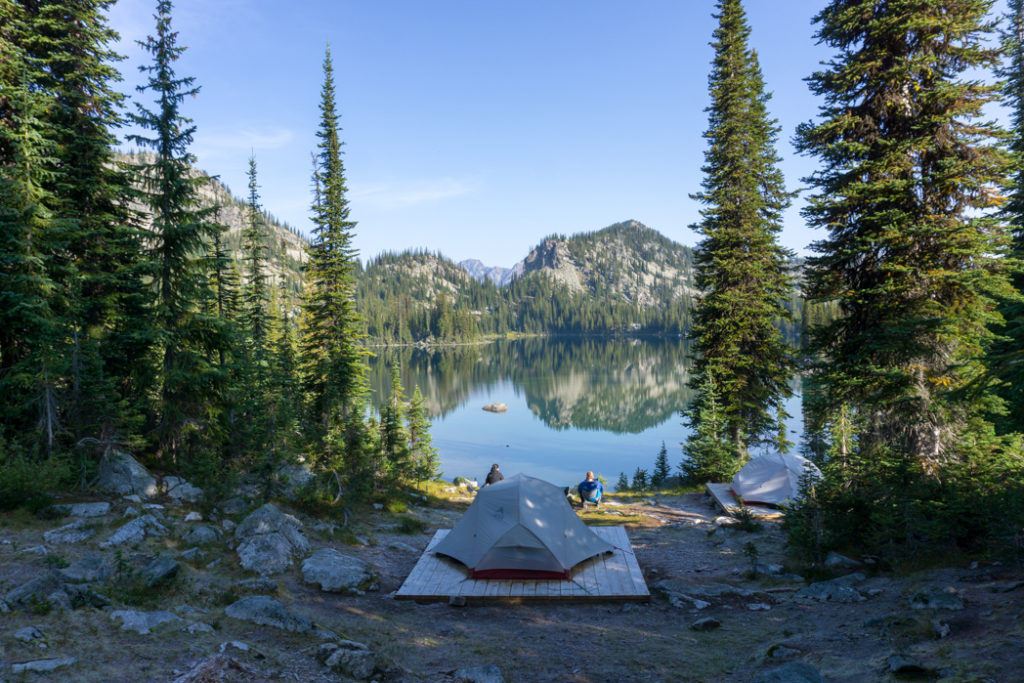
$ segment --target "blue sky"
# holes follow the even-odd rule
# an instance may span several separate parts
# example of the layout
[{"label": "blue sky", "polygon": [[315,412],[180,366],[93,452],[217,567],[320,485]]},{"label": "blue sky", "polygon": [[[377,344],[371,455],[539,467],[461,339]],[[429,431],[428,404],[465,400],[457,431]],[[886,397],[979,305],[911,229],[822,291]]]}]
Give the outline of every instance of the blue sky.
[{"label": "blue sky", "polygon": [[[625,219],[636,219],[683,244],[694,245],[698,237],[688,226],[698,219],[698,204],[689,198],[701,182],[714,2],[675,0],[527,0],[500,2],[473,0],[317,0],[287,3],[270,0],[177,0],[172,23],[187,51],[175,65],[178,76],[194,76],[202,91],[182,107],[198,128],[192,150],[204,170],[219,177],[239,196],[245,195],[249,153],[256,155],[263,205],[268,211],[304,231],[309,229],[310,180],[325,46],[331,44],[352,217],[357,222],[355,244],[364,261],[382,252],[424,247],[455,259],[478,258],[489,265],[512,266],[547,234],[592,231]],[[790,143],[797,124],[814,118],[819,104],[803,82],[830,53],[814,41],[811,19],[824,2],[807,0],[747,0],[746,9],[768,89],[774,94],[769,109],[783,129],[778,144],[788,188],[797,189],[816,161],[795,154]],[[133,42],[153,33],[155,1],[122,0],[110,10],[110,26],[121,33],[123,91],[134,94],[139,66],[149,59]],[[818,235],[803,226],[799,198],[786,216],[782,242],[801,254]]]}]

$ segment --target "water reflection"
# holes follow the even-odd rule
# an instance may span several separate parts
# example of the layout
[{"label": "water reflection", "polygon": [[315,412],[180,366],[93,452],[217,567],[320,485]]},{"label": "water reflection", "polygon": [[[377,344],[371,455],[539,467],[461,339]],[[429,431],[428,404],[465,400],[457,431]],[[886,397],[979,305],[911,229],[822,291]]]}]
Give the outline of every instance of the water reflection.
[{"label": "water reflection", "polygon": [[536,338],[487,344],[423,349],[411,347],[379,350],[371,362],[371,386],[376,401],[382,399],[390,385],[388,368],[397,360],[401,362],[403,387],[419,386],[432,418],[443,418],[465,404],[471,396],[511,383],[517,396],[522,395],[529,410],[551,429],[562,430],[570,428],[637,434],[667,421],[690,401],[690,393],[686,386],[689,373],[686,344],[679,339],[615,340]]}]

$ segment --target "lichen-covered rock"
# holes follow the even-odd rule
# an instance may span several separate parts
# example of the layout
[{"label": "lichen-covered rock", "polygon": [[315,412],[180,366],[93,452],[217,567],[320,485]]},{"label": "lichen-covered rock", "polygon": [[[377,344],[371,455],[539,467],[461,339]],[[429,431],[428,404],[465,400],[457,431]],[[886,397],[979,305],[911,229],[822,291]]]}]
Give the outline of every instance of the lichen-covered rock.
[{"label": "lichen-covered rock", "polygon": [[118,610],[110,613],[111,620],[122,620],[121,630],[130,630],[143,635],[150,633],[152,629],[162,624],[170,622],[181,621],[181,618],[168,611],[143,612],[128,610]]},{"label": "lichen-covered rock", "polygon": [[11,672],[15,674],[22,674],[27,672],[36,673],[47,673],[55,671],[59,669],[74,665],[78,660],[74,658],[53,658],[55,659],[38,660],[29,662],[12,664]]},{"label": "lichen-covered rock", "polygon": [[111,574],[111,568],[101,556],[92,553],[80,559],[68,566],[60,570],[60,574],[69,582],[99,582],[107,580]]},{"label": "lichen-covered rock", "polygon": [[99,544],[100,548],[105,548],[127,544],[137,544],[143,541],[148,535],[159,536],[164,536],[168,534],[168,529],[161,524],[152,514],[147,514],[130,521],[117,530],[110,538]]},{"label": "lichen-covered rock", "polygon": [[243,568],[266,576],[282,572],[292,565],[292,558],[306,553],[309,549],[309,542],[302,533],[302,524],[294,517],[281,512],[276,506],[268,503],[259,508],[243,520],[235,530],[235,536],[238,541],[236,552]]},{"label": "lichen-covered rock", "polygon": [[72,523],[44,533],[44,539],[47,543],[54,544],[70,544],[79,543],[88,539],[95,535],[95,529],[87,527],[84,521],[80,519]]},{"label": "lichen-covered rock", "polygon": [[964,609],[964,602],[959,592],[954,587],[943,587],[932,586],[917,592],[910,598],[910,605],[912,609],[936,609],[959,610]]},{"label": "lichen-covered rock", "polygon": [[180,564],[176,561],[168,557],[158,556],[141,571],[140,576],[145,580],[148,587],[152,587],[170,580],[176,575],[180,569]]},{"label": "lichen-covered rock", "polygon": [[128,454],[120,452],[114,452],[110,457],[103,460],[100,464],[99,479],[97,485],[99,490],[120,495],[137,495],[143,498],[150,498],[157,495],[158,489],[156,480],[144,467]]},{"label": "lichen-covered rock", "polygon": [[866,598],[853,587],[865,580],[865,576],[859,572],[849,575],[830,580],[813,583],[801,589],[795,593],[795,598],[807,600],[826,601],[841,603],[863,602]]},{"label": "lichen-covered rock", "polygon": [[185,502],[192,503],[197,503],[201,501],[204,494],[202,490],[181,478],[172,476],[163,478],[163,488],[165,492],[171,499],[177,503]]},{"label": "lichen-covered rock", "polygon": [[226,615],[232,618],[257,624],[270,626],[293,632],[305,633],[313,629],[312,623],[308,618],[290,612],[278,601],[268,596],[251,596],[242,599],[228,606],[225,611]]},{"label": "lichen-covered rock", "polygon": [[378,576],[370,565],[357,558],[346,555],[332,548],[321,548],[303,562],[302,569],[305,583],[318,584],[324,592],[342,592],[355,593],[379,588]]},{"label": "lichen-covered rock", "polygon": [[[13,607],[22,607],[45,601],[51,601],[51,596],[64,591],[65,581],[64,577],[57,571],[51,571],[32,579],[8,592],[4,598],[7,604]],[[66,592],[63,597],[67,598]]]},{"label": "lichen-covered rock", "polygon": [[205,545],[211,545],[219,541],[221,536],[220,530],[213,526],[205,524],[199,524],[189,529],[182,537],[182,541],[187,544],[200,546]]},{"label": "lichen-covered rock", "polygon": [[336,642],[324,643],[318,648],[317,657],[325,666],[346,676],[358,680],[364,680],[372,677],[377,665],[377,659],[375,654],[364,644],[348,640],[341,640]]}]

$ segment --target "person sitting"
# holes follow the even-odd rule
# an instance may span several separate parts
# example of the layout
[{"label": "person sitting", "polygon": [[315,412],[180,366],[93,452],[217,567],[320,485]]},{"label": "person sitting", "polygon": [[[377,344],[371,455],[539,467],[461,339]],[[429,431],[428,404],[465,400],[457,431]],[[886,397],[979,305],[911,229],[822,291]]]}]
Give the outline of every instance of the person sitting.
[{"label": "person sitting", "polygon": [[587,471],[585,480],[578,485],[577,490],[580,496],[581,506],[586,507],[586,503],[592,503],[599,508],[604,489],[602,483],[596,479],[593,471]]},{"label": "person sitting", "polygon": [[496,463],[491,466],[490,471],[486,477],[484,486],[491,485],[503,480],[504,478],[497,463]]}]

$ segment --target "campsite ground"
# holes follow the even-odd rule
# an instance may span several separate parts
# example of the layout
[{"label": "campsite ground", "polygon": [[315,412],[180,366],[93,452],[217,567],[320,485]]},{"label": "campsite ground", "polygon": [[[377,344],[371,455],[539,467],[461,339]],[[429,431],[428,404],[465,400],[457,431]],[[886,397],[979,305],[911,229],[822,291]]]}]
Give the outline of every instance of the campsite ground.
[{"label": "campsite ground", "polygon": [[[276,597],[292,611],[374,650],[387,667],[377,680],[451,682],[456,669],[496,664],[507,681],[751,681],[789,661],[808,662],[829,682],[904,680],[890,673],[892,656],[901,655],[920,665],[919,680],[1016,681],[1024,665],[1024,626],[1020,618],[1024,572],[1007,562],[928,571],[903,576],[871,575],[857,587],[866,600],[848,603],[799,599],[796,592],[808,584],[797,578],[750,578],[751,546],[762,565],[789,565],[778,523],[764,522],[753,532],[715,524],[716,512],[704,495],[695,493],[627,501],[583,514],[586,521],[626,525],[640,566],[654,595],[648,604],[531,602],[455,606],[444,603],[421,604],[392,597],[437,528],[451,528],[469,500],[425,504],[396,515],[381,510],[338,533],[309,532],[314,545],[332,545],[373,564],[381,576],[381,590],[358,596],[330,595],[304,583],[298,569],[277,577]],[[0,636],[0,675],[10,673],[9,663],[49,657],[78,657],[74,673],[53,674],[81,681],[170,681],[204,656],[224,648],[247,669],[204,680],[343,680],[316,661],[317,640],[225,617],[222,607],[238,597],[231,585],[245,576],[226,547],[214,566],[189,566],[170,592],[140,598],[144,609],[170,609],[186,603],[201,611],[213,632],[191,634],[167,627],[145,636],[120,630],[104,611],[86,608],[68,612],[22,609],[4,615]],[[37,544],[53,523],[17,515],[0,518],[0,581],[4,592],[58,560],[22,551]],[[954,588],[963,599],[963,610],[911,609],[910,599],[916,592]],[[46,649],[11,636],[28,625],[44,633]],[[174,541],[161,539],[136,553],[179,553]],[[696,631],[691,625],[708,617],[721,623],[711,631]],[[74,560],[78,551],[61,549],[60,563]]]}]

